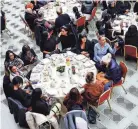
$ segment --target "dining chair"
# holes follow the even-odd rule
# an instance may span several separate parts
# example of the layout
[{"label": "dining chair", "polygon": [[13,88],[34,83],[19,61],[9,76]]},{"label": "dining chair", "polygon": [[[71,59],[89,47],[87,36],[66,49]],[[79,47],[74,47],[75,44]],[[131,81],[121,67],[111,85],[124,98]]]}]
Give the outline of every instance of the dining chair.
[{"label": "dining chair", "polygon": [[120,63],[120,65],[122,72],[122,77],[120,81],[116,84],[115,83],[112,87],[112,94],[113,92],[113,88],[121,86],[127,95],[127,92],[124,87],[123,85],[125,81],[128,70],[127,66],[126,65],[122,60]]},{"label": "dining chair", "polygon": [[124,48],[124,61],[126,56],[130,56],[136,58],[137,59],[136,70],[138,69],[138,51],[137,47],[136,47],[132,45],[125,45]]},{"label": "dining chair", "polygon": [[80,17],[78,20],[77,18],[76,25],[79,32],[83,30],[85,26],[86,20],[86,18],[87,17],[84,16]]},{"label": "dining chair", "polygon": [[[31,36],[33,40],[34,38],[34,32],[32,32],[26,20],[20,15],[19,15],[21,19],[25,25],[25,29],[24,34],[26,30],[28,33],[28,37],[30,33]],[[28,31],[27,29],[28,27]]]},{"label": "dining chair", "polygon": [[110,87],[109,89],[105,91],[105,92],[101,94],[97,102],[98,102],[98,105],[96,106],[91,105],[88,101],[88,106],[91,106],[92,107],[98,112],[94,107],[98,108],[98,106],[102,105],[106,100],[108,103],[108,104],[110,111],[112,111],[111,106],[109,101],[111,94],[112,89]]}]

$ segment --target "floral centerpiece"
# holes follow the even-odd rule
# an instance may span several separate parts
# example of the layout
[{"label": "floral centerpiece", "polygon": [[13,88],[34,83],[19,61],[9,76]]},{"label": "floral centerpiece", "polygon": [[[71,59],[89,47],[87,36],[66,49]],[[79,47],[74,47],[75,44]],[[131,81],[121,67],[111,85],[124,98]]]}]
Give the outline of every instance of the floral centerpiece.
[{"label": "floral centerpiece", "polygon": [[64,75],[63,74],[65,71],[65,66],[60,66],[58,67],[57,67],[56,71],[60,73],[60,75]]}]

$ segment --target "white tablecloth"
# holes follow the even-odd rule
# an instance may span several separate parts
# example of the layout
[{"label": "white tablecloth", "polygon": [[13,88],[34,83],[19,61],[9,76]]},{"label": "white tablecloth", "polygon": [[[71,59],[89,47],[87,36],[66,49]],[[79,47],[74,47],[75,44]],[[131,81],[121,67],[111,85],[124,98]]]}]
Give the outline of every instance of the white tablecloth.
[{"label": "white tablecloth", "polygon": [[[31,78],[29,79],[33,82],[32,83],[33,88],[41,88],[44,96],[51,96],[55,97],[59,99],[61,98],[63,99],[68,92],[69,92],[71,88],[76,87],[78,88],[80,92],[83,92],[85,90],[81,87],[86,83],[85,81],[85,77],[87,72],[94,72],[96,78],[97,70],[94,64],[95,64],[93,61],[86,57],[82,55],[77,55],[71,52],[66,52],[68,53],[60,54],[55,54],[53,55],[49,58],[43,59],[32,71]],[[58,66],[65,66],[65,71],[62,77],[59,73],[59,72],[55,71]],[[74,65],[76,70],[76,74],[74,76],[72,73],[71,69],[72,65]],[[70,58],[71,61],[69,66],[66,65],[66,58]]]}]

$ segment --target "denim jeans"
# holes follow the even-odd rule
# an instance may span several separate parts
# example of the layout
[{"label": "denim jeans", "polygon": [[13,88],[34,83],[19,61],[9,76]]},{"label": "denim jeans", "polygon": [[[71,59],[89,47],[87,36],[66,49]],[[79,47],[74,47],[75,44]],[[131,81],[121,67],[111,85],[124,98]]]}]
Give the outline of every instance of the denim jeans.
[{"label": "denim jeans", "polygon": [[109,82],[104,85],[104,91],[108,90],[112,85],[112,81]]}]

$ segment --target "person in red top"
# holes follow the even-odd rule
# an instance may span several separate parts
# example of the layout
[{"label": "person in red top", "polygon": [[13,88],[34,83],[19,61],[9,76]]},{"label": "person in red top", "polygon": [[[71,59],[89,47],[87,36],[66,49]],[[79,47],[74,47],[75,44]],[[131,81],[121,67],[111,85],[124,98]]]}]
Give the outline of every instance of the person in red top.
[{"label": "person in red top", "polygon": [[88,74],[87,72],[86,79],[86,83],[83,87],[85,90],[83,94],[84,99],[88,102],[95,106],[98,104],[97,101],[102,93],[104,92],[104,83],[103,85],[102,81],[95,80],[94,77],[94,73],[93,72],[89,72]]}]

